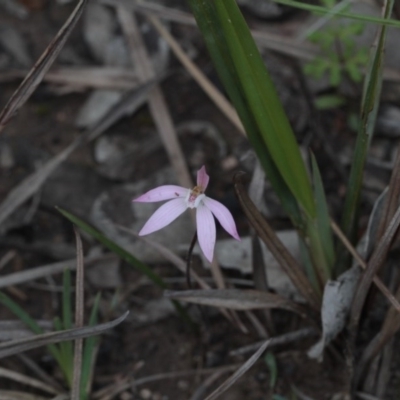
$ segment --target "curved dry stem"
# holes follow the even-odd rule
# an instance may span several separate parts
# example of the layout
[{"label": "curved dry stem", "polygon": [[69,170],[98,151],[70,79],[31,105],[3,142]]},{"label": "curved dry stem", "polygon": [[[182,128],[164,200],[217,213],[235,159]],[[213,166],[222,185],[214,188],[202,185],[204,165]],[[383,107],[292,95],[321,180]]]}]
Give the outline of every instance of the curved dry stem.
[{"label": "curved dry stem", "polygon": [[239,171],[234,177],[234,184],[236,193],[240,203],[249,221],[261,239],[266,245],[295,286],[314,310],[320,310],[321,300],[317,295],[299,264],[283,244],[274,231],[255,206],[244,188],[242,180],[244,173]]}]

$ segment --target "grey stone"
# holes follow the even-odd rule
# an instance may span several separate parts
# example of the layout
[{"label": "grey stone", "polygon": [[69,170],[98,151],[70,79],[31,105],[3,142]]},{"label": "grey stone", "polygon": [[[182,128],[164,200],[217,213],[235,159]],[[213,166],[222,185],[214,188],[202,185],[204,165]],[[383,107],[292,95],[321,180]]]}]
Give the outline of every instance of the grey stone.
[{"label": "grey stone", "polygon": [[5,25],[0,28],[0,43],[3,48],[10,54],[19,65],[27,68],[32,66],[33,62],[31,57],[28,51],[28,48],[25,40],[22,36],[20,32],[10,26]]},{"label": "grey stone", "polygon": [[76,119],[75,123],[77,127],[82,128],[89,128],[93,126],[116,104],[120,101],[123,95],[123,92],[115,90],[94,90],[88,97],[85,103],[80,110]]},{"label": "grey stone", "polygon": [[97,288],[105,289],[116,288],[120,287],[122,284],[122,280],[120,272],[120,258],[112,258],[114,259],[100,260],[96,262],[96,263],[86,270],[86,275],[89,282]]},{"label": "grey stone", "polygon": [[388,105],[381,108],[377,119],[376,130],[376,135],[382,135],[393,138],[397,138],[400,137],[400,108],[392,105]]},{"label": "grey stone", "polygon": [[85,41],[89,47],[94,57],[100,62],[105,63],[106,57],[106,50],[107,44],[111,41],[114,36],[114,32],[116,28],[116,22],[113,13],[109,8],[97,3],[88,3],[85,14],[84,13],[83,36]]},{"label": "grey stone", "polygon": [[[252,273],[252,249],[250,237],[241,237],[241,242],[234,239],[225,239],[216,241],[215,255],[222,268],[236,270],[243,274],[248,274]],[[271,288],[281,294],[292,298],[301,299],[301,297],[286,274],[283,271],[278,263],[264,244],[261,242],[268,280],[268,282]],[[297,233],[293,230],[276,232],[278,236],[288,250],[297,260],[301,259]],[[194,254],[198,254],[203,260],[204,265],[209,265],[202,254],[200,249],[197,245],[194,250]]]}]

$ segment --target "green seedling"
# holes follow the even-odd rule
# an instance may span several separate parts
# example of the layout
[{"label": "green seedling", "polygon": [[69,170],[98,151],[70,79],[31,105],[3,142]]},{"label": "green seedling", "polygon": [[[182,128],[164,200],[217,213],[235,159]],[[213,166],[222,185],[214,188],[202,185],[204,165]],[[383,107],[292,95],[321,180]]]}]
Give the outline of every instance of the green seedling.
[{"label": "green seedling", "polygon": [[271,391],[275,388],[278,377],[278,369],[276,359],[273,353],[271,352],[267,352],[264,357],[264,360],[269,370],[270,376],[269,384]]},{"label": "green seedling", "polygon": [[[314,32],[309,35],[308,39],[320,48],[320,55],[304,66],[304,72],[316,79],[320,79],[324,76],[328,76],[331,85],[335,87],[339,86],[345,76],[346,76],[356,83],[362,82],[363,72],[367,63],[369,54],[366,47],[357,48],[354,38],[362,34],[364,30],[365,24],[359,21],[346,22],[336,18],[331,21],[329,25]],[[335,1],[331,0],[321,0],[325,7],[331,8],[335,5]]]},{"label": "green seedling", "polygon": [[[63,375],[67,387],[71,389],[73,373],[73,341],[65,341],[58,344],[51,344],[46,347],[56,361]],[[87,400],[90,390],[90,381],[94,362],[95,350],[99,339],[96,335],[85,339],[84,344],[82,362],[81,385],[81,391],[80,400]],[[70,270],[66,270],[63,277],[62,318],[58,317],[54,318],[54,324],[55,330],[59,331],[72,328],[71,280]],[[37,334],[43,334],[43,330],[31,316],[20,306],[5,294],[0,291],[0,302],[12,312],[30,329]],[[100,298],[100,293],[96,296],[89,321],[89,325],[93,326],[97,323]]]},{"label": "green seedling", "polygon": [[325,110],[336,109],[345,105],[346,104],[346,100],[343,96],[332,94],[328,94],[330,95],[322,95],[317,97],[314,102],[316,108],[320,110]]}]

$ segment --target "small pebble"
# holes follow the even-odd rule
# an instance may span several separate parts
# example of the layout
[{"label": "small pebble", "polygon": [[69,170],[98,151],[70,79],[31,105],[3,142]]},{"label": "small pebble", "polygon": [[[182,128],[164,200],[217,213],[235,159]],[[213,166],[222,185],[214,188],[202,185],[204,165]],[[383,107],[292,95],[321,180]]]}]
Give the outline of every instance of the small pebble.
[{"label": "small pebble", "polygon": [[238,165],[238,160],[236,157],[232,156],[228,156],[221,161],[221,166],[224,171],[230,171],[237,167]]},{"label": "small pebble", "polygon": [[181,390],[187,390],[189,386],[188,382],[184,380],[179,380],[177,383],[178,388]]},{"label": "small pebble", "polygon": [[152,393],[149,389],[145,388],[141,390],[140,393],[141,398],[145,400],[151,399],[152,395]]},{"label": "small pebble", "polygon": [[15,162],[12,150],[10,146],[5,143],[1,143],[3,144],[0,147],[0,167],[5,168],[3,169],[8,169],[14,166]]}]

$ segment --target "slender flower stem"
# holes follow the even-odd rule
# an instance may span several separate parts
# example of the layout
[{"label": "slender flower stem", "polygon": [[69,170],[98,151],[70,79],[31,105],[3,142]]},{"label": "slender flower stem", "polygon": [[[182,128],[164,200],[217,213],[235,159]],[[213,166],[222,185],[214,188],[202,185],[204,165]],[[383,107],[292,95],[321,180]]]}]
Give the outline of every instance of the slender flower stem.
[{"label": "slender flower stem", "polygon": [[197,241],[197,231],[195,231],[194,235],[191,242],[188,252],[186,266],[186,279],[187,285],[189,289],[192,289],[192,285],[190,275],[190,269],[193,251],[195,245]]}]

